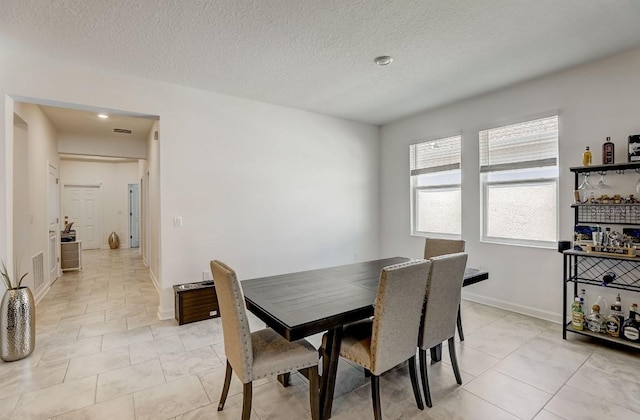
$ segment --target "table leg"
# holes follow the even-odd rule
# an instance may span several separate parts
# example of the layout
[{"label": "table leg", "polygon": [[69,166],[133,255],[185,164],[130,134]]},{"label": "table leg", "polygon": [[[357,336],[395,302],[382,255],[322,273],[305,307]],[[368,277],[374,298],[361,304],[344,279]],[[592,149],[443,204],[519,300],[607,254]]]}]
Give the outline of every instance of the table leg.
[{"label": "table leg", "polygon": [[326,420],[331,418],[332,407],[339,356],[340,347],[342,336],[342,327],[329,330],[327,334],[326,351],[324,357],[328,357],[328,362],[323,365],[328,367],[327,371],[322,373],[320,389],[320,399],[321,419]]},{"label": "table leg", "polygon": [[433,363],[435,363],[441,361],[442,355],[442,343],[440,343],[430,349],[431,361]]}]

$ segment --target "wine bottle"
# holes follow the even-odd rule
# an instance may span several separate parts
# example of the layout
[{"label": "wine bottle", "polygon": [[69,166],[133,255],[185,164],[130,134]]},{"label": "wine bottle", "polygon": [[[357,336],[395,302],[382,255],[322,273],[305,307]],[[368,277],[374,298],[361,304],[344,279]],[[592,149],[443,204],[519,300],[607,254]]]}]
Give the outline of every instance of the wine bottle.
[{"label": "wine bottle", "polygon": [[611,138],[607,137],[605,142],[602,147],[603,159],[603,164],[614,164],[615,157],[614,148],[615,148],[614,143],[611,142]]}]

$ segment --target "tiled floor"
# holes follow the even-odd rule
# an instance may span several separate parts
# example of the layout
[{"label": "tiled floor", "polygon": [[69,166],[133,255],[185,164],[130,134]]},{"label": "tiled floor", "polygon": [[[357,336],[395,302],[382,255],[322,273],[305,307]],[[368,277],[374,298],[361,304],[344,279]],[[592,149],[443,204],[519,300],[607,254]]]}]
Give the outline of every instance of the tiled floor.
[{"label": "tiled floor", "polygon": [[[85,269],[79,273],[64,273],[37,307],[37,342],[35,351],[30,357],[13,363],[0,363],[0,419],[152,419],[239,419],[242,399],[240,383],[234,379],[224,411],[216,410],[224,376],[224,352],[220,319],[179,326],[174,320],[159,321],[156,317],[158,303],[157,294],[138,255],[130,250],[84,251]],[[477,304],[463,301],[463,317],[466,341],[456,344],[463,377],[463,386],[456,385],[445,348],[443,362],[428,367],[434,407],[420,412],[414,405],[406,367],[399,367],[381,378],[382,406],[385,419],[544,419],[640,419],[640,355],[605,347],[573,335],[563,342],[560,326],[543,321]],[[289,389],[272,380],[254,383],[252,419],[309,419],[307,383],[299,374],[294,374]],[[357,368],[341,360],[332,419],[372,419],[369,382]],[[252,317],[252,328],[260,328],[264,325]],[[319,339],[317,335],[309,340],[316,344]]]}]

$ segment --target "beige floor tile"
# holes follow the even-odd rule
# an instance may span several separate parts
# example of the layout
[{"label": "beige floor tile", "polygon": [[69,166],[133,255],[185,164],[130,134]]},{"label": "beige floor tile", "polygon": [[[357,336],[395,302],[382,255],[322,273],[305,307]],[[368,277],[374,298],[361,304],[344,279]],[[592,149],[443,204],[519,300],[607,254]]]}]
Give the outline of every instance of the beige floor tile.
[{"label": "beige floor tile", "polygon": [[535,420],[567,420],[557,415],[546,410],[541,410],[538,414],[534,419]]},{"label": "beige floor tile", "polygon": [[488,370],[480,376],[476,378],[464,385],[464,389],[489,402],[513,414],[522,419],[532,419],[549,400],[552,395],[505,375],[493,370]]},{"label": "beige floor tile", "polygon": [[222,369],[224,366],[212,348],[208,346],[177,354],[167,354],[160,357],[160,360],[166,380],[169,382],[183,377],[215,369]]},{"label": "beige floor tile", "polygon": [[126,396],[100,403],[92,405],[88,407],[57,416],[53,417],[52,420],[135,420],[134,404],[132,395],[126,395]]},{"label": "beige floor tile", "polygon": [[126,346],[93,354],[70,359],[68,370],[64,381],[68,381],[94,375],[105,372],[129,366],[130,364],[129,350]]},{"label": "beige floor tile", "polygon": [[78,325],[84,325],[104,321],[105,319],[105,311],[95,311],[95,312],[66,316],[62,317],[59,322],[67,326]]},{"label": "beige floor tile", "polygon": [[637,352],[630,352],[616,348],[598,347],[587,361],[586,365],[606,372],[612,376],[632,382],[640,383],[640,354]]},{"label": "beige floor tile", "polygon": [[149,313],[145,312],[145,313],[133,316],[126,316],[127,325],[127,329],[131,330],[146,326],[150,326],[154,324],[160,323],[161,321],[155,313]]},{"label": "beige floor tile", "polygon": [[[293,420],[310,418],[310,412],[308,390],[308,384],[300,379],[296,381],[292,380],[290,386],[285,388],[279,382],[275,381],[259,386],[254,386],[253,391],[252,407],[261,419],[272,419]],[[279,401],[275,405],[273,401]]]},{"label": "beige floor tile", "polygon": [[444,420],[509,420],[515,420],[519,418],[507,412],[463,389],[460,389],[450,394],[445,399],[435,402],[433,408],[425,408],[425,410],[413,418],[415,419]]},{"label": "beige floor tile", "polygon": [[47,365],[26,368],[15,370],[12,374],[0,375],[0,388],[3,397],[8,397],[48,387],[62,383],[69,363],[66,359]]},{"label": "beige floor tile", "polygon": [[181,379],[138,392],[134,394],[135,411],[137,420],[153,420],[169,418],[189,412],[197,408],[203,407],[211,403],[202,385],[196,376],[191,376]]},{"label": "beige floor tile", "polygon": [[[500,361],[500,359],[468,346],[463,342],[455,341],[457,359],[460,369],[474,376],[478,376],[491,367]],[[442,350],[444,363],[450,364],[450,359],[447,346],[445,345]]]},{"label": "beige floor tile", "polygon": [[75,381],[67,382],[47,388],[26,393],[21,396],[17,406],[12,414],[12,419],[47,419],[54,416],[92,405],[94,402],[96,382],[96,377],[94,376]]},{"label": "beige floor tile", "polygon": [[0,399],[0,420],[8,420],[17,404],[20,397],[21,396],[17,395],[12,397]]},{"label": "beige floor tile", "polygon": [[159,360],[155,359],[150,361],[135,365],[102,373],[98,375],[98,383],[96,393],[96,401],[101,402],[115,398],[138,391],[153,387],[160,384],[165,383],[165,380]]},{"label": "beige floor tile", "polygon": [[543,362],[515,353],[510,355],[495,365],[493,369],[549,393],[554,393],[558,391],[575,372],[575,368],[559,366],[555,366],[548,362]]},{"label": "beige floor tile", "polygon": [[585,364],[577,372],[567,383],[567,385],[591,395],[597,398],[605,400],[634,411],[640,416],[640,383],[622,379],[609,372],[595,368]]},{"label": "beige floor tile", "polygon": [[557,415],[566,420],[582,420],[589,419],[598,420],[602,419],[617,420],[624,420],[640,418],[640,413],[632,411],[600,398],[594,398],[593,395],[586,393],[570,386],[565,386],[557,393],[545,407],[545,410]]},{"label": "beige floor tile", "polygon": [[145,342],[153,341],[153,336],[149,327],[148,326],[130,330],[106,334],[102,336],[102,349],[103,351],[115,348]]},{"label": "beige floor tile", "polygon": [[79,332],[79,338],[99,336],[110,333],[126,331],[127,327],[126,319],[116,319],[108,321],[102,321],[81,326]]},{"label": "beige floor tile", "polygon": [[161,356],[172,355],[181,355],[185,353],[185,350],[179,337],[175,336],[171,336],[165,338],[157,339],[140,343],[133,344],[129,346],[131,359],[131,364],[137,364],[148,360],[160,358]]},{"label": "beige floor tile", "polygon": [[102,337],[100,336],[95,337],[81,338],[75,341],[49,343],[46,350],[41,359],[41,362],[51,363],[52,362],[82,356],[99,352],[102,344]]},{"label": "beige floor tile", "polygon": [[186,350],[191,350],[202,347],[210,346],[218,343],[222,341],[222,337],[217,337],[209,332],[203,331],[196,332],[186,332],[179,335],[180,338]]},{"label": "beige floor tile", "polygon": [[181,334],[195,333],[201,330],[196,325],[190,324],[179,325],[175,319],[171,319],[169,320],[163,320],[150,326],[154,337],[154,339],[158,339]]}]

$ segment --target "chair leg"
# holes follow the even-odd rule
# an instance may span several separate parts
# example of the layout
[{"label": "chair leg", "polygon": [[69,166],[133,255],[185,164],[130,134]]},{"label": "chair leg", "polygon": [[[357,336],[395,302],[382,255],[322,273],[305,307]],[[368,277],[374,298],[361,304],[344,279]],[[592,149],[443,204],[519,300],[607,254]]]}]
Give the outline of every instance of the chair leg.
[{"label": "chair leg", "polygon": [[416,359],[414,354],[408,361],[410,377],[415,398],[417,406],[420,410],[424,410],[424,405],[422,399],[419,388],[416,369]]},{"label": "chair leg", "polygon": [[419,354],[420,370],[423,389],[424,396],[425,398],[425,402],[428,407],[432,407],[432,402],[429,387],[427,369],[426,354],[426,350],[419,348]]},{"label": "chair leg", "polygon": [[243,401],[242,416],[242,420],[249,420],[251,415],[252,395],[252,382],[248,382],[250,383],[243,384]]},{"label": "chair leg", "polygon": [[309,390],[310,408],[312,420],[319,420],[320,418],[319,404],[320,396],[319,390],[318,371],[318,366],[313,366],[307,369],[309,382]]},{"label": "chair leg", "polygon": [[464,341],[464,335],[462,325],[461,316],[461,312],[460,305],[459,305],[457,317],[457,328],[460,341]]},{"label": "chair leg", "polygon": [[280,382],[283,387],[288,387],[290,384],[290,373],[283,373],[285,374],[281,374],[277,375],[277,379],[279,383]]},{"label": "chair leg", "polygon": [[456,379],[456,381],[459,385],[462,384],[462,381],[457,360],[457,358],[455,348],[455,341],[454,337],[452,337],[448,339],[448,341],[449,353],[454,372]]},{"label": "chair leg", "polygon": [[220,399],[217,411],[222,411],[224,407],[228,393],[230,385],[232,374],[232,368],[228,361],[227,360],[225,378],[221,396]]},{"label": "chair leg", "polygon": [[374,418],[376,420],[382,420],[382,417],[380,399],[379,376],[371,374],[371,392],[373,408]]}]

